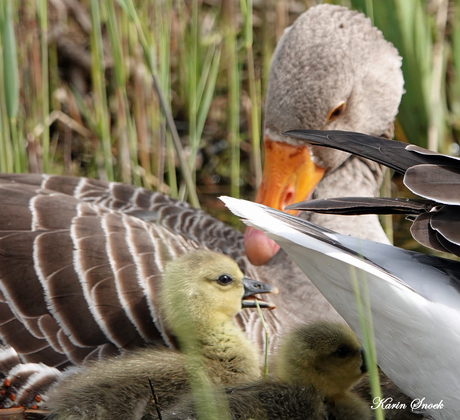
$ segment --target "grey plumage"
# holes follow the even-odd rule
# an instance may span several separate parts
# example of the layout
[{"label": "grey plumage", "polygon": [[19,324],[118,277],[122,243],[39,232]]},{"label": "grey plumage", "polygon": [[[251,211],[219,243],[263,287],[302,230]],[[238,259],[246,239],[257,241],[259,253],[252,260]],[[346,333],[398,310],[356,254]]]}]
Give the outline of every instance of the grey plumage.
[{"label": "grey plumage", "polygon": [[[351,131],[361,131],[373,135],[390,134],[403,90],[404,81],[401,70],[402,59],[392,44],[384,39],[383,35],[364,14],[337,5],[323,4],[311,8],[297,19],[291,27],[287,28],[279,43],[272,59],[267,89],[266,103],[265,130],[270,130],[279,135],[287,130],[300,129],[339,129]],[[322,150],[314,149],[317,162],[331,169],[337,168],[348,155],[337,153],[326,153]],[[347,105],[338,118],[328,118],[328,114],[342,101]],[[278,137],[275,141],[290,141]]]}]

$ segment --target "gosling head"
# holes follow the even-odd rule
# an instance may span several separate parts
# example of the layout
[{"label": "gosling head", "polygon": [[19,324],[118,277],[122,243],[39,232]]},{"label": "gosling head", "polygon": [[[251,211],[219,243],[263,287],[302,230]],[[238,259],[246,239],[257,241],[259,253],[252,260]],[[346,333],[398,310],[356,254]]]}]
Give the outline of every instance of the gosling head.
[{"label": "gosling head", "polygon": [[316,322],[312,324],[305,325],[290,332],[283,341],[278,358],[277,374],[282,381],[293,382],[301,384],[310,384],[327,397],[333,399],[338,398],[349,391],[351,387],[361,379],[366,371],[364,360],[364,355],[362,347],[352,330],[347,325],[329,322]]},{"label": "gosling head", "polygon": [[[196,250],[168,263],[165,270],[161,296],[162,312],[168,325],[178,337],[188,334],[191,328],[198,332],[203,328],[207,330],[214,326],[232,322],[234,316],[244,307],[255,307],[253,295],[259,293],[270,293],[276,291],[273,286],[245,278],[235,261],[225,255],[207,250]],[[265,301],[258,300],[260,307],[273,307]]]}]

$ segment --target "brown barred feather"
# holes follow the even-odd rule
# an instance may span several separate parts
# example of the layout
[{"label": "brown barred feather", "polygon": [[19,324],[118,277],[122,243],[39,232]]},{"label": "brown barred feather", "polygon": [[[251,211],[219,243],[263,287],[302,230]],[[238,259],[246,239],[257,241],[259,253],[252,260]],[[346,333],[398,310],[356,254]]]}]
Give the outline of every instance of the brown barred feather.
[{"label": "brown barred feather", "polygon": [[57,336],[60,346],[63,348],[64,352],[67,357],[70,364],[80,364],[84,362],[92,352],[98,349],[98,346],[82,346],[76,345],[71,341],[70,337],[66,335],[62,328],[58,333]]},{"label": "brown barred feather", "polygon": [[30,200],[37,194],[34,190],[28,186],[21,186],[19,191],[17,185],[5,184],[0,184],[0,192],[2,199],[1,205],[2,209],[0,220],[0,233],[11,233],[15,231],[30,231],[32,224],[32,215],[30,211],[29,204]]},{"label": "brown barred feather", "polygon": [[[72,337],[73,342],[77,345],[84,346],[96,346],[104,343],[108,340],[95,320],[88,306],[88,303],[84,296],[82,287],[78,275],[75,271],[73,266],[67,266],[50,277],[47,281],[47,291],[50,304],[50,311],[60,326],[68,336]],[[84,324],[84,329],[81,328]]]},{"label": "brown barred feather", "polygon": [[105,217],[106,223],[108,247],[108,251],[115,277],[115,283],[119,298],[128,316],[136,328],[138,333],[147,341],[153,341],[159,338],[156,328],[152,329],[151,315],[148,306],[147,299],[138,279],[137,268],[131,251],[130,251],[127,237],[128,233],[124,225],[118,216],[109,214]]},{"label": "brown barred feather", "polygon": [[59,353],[64,354],[63,348],[59,343],[58,338],[58,334],[61,329],[59,325],[53,317],[49,314],[44,314],[46,315],[41,316],[38,321],[40,329],[46,339],[50,345],[55,351]]},{"label": "brown barred feather", "polygon": [[44,290],[38,278],[34,265],[34,243],[36,239],[40,235],[40,231],[8,231],[10,232],[0,231],[0,268],[1,288],[3,294],[10,304],[15,315],[19,317],[32,317],[48,312],[44,298]]},{"label": "brown barred feather", "polygon": [[78,201],[70,197],[66,200],[63,200],[62,194],[43,194],[43,193],[31,199],[30,204],[32,208],[33,224],[33,230],[51,230],[64,229],[68,230],[71,222],[76,215],[76,205]]},{"label": "brown barred feather", "polygon": [[[43,176],[39,185],[41,189],[45,189],[50,191],[59,192],[67,196],[74,196],[74,192],[79,185],[82,179],[78,178],[69,176],[55,177],[51,176],[49,177]],[[31,179],[30,183],[35,183],[35,181]]]}]

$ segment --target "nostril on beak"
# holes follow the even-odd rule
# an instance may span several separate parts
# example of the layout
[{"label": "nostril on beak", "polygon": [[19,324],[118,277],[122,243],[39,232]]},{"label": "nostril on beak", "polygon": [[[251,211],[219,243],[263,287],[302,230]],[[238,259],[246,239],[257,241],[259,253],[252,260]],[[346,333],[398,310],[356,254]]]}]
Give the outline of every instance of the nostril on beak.
[{"label": "nostril on beak", "polygon": [[282,202],[280,207],[283,211],[285,208],[285,207],[291,204],[293,204],[294,196],[294,192],[290,190],[285,193],[285,194],[283,202]]}]

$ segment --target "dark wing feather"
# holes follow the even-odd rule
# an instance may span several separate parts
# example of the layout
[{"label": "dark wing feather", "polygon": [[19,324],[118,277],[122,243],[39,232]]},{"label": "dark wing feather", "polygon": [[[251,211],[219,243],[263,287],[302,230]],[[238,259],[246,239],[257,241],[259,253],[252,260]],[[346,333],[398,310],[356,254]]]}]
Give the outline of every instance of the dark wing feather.
[{"label": "dark wing feather", "polygon": [[428,154],[416,153],[414,149],[407,148],[408,144],[398,141],[390,140],[360,133],[341,131],[299,130],[292,130],[282,134],[287,136],[305,140],[314,145],[319,145],[336,149],[351,153],[366,158],[384,165],[400,173],[404,173],[410,167],[421,164],[448,164],[452,161],[451,157],[433,152]]},{"label": "dark wing feather", "polygon": [[356,197],[336,197],[338,198],[310,200],[290,205],[285,209],[311,211],[318,213],[348,215],[377,214],[420,214],[431,210],[436,204],[435,202],[424,200],[397,198]]},{"label": "dark wing feather", "polygon": [[460,245],[460,207],[456,206],[443,206],[440,210],[434,213],[431,218],[431,224],[432,228],[440,233],[445,239],[454,244]]},{"label": "dark wing feather", "polygon": [[428,213],[425,213],[418,216],[414,221],[411,227],[410,231],[414,239],[421,244],[427,247],[443,252],[449,252],[439,241],[436,231],[432,229],[431,223],[431,219],[432,215]]},{"label": "dark wing feather", "polygon": [[[160,338],[159,331],[155,328],[149,308],[147,297],[138,279],[138,273],[130,238],[128,237],[131,218],[120,218],[119,215],[107,214],[105,226],[107,237],[107,249],[114,273],[115,284],[117,291],[118,297],[122,304],[124,310],[136,328],[138,334],[147,342],[154,342]],[[141,228],[138,230],[143,233],[144,229]],[[134,219],[132,223],[138,223]]]},{"label": "dark wing feather", "polygon": [[404,177],[404,183],[411,191],[420,196],[443,204],[460,205],[460,161],[452,161],[456,163],[452,165],[445,165],[425,164],[412,167],[408,169]]},{"label": "dark wing feather", "polygon": [[[148,343],[158,345],[176,345],[175,338],[164,328],[158,308],[158,296],[165,263],[191,249],[205,246],[194,239],[207,237],[199,223],[201,216],[219,224],[203,212],[159,194],[140,188],[80,178],[33,175],[0,175],[0,337],[4,344],[14,348],[15,360],[2,365],[2,374],[16,380],[11,373],[15,362],[30,363],[42,362],[61,369],[72,364],[80,364],[86,360],[119,353],[121,349],[139,347]],[[237,238],[228,250],[235,253],[242,242],[242,235],[229,228],[227,239]],[[144,217],[137,217],[124,212],[144,212]],[[186,235],[181,235],[181,226],[191,229]],[[8,349],[0,349],[0,359],[8,353]]]},{"label": "dark wing feather", "polygon": [[58,338],[58,334],[61,329],[55,319],[49,314],[45,314],[39,318],[39,326],[44,336],[52,348],[57,352],[64,354],[63,349],[59,342]]}]

